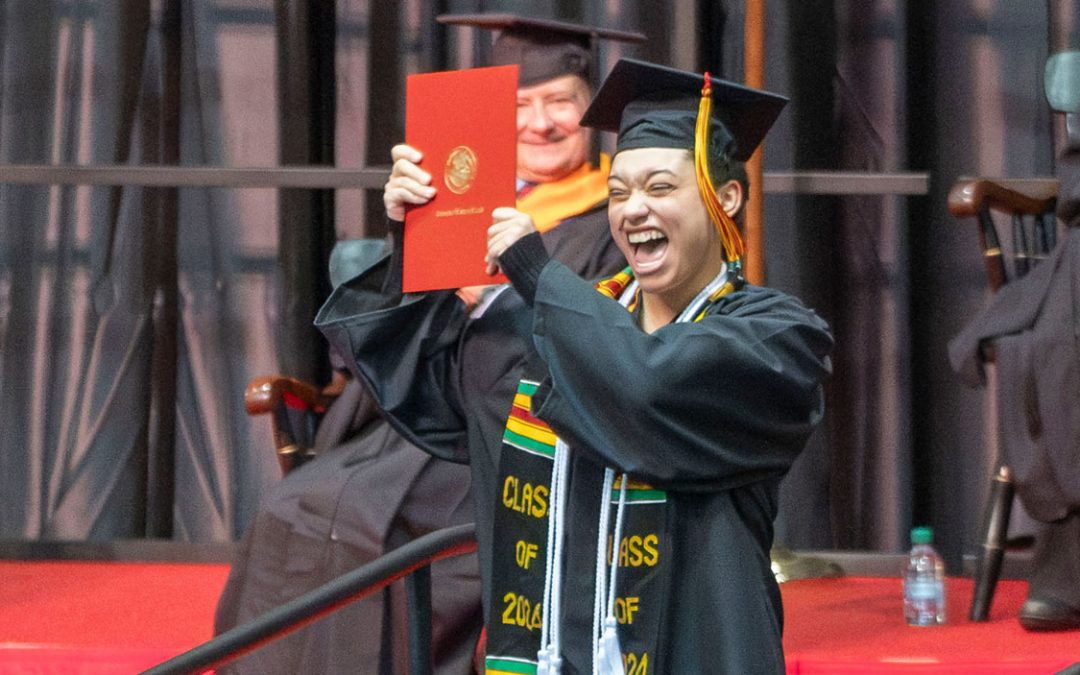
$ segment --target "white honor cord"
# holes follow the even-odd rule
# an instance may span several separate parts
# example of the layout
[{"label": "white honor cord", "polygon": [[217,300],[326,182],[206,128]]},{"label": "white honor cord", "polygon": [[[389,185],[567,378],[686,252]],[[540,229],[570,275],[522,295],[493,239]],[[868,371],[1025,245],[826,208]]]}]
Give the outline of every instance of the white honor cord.
[{"label": "white honor cord", "polygon": [[727,266],[724,262],[720,271],[694,298],[677,318],[675,322],[680,323],[690,321],[699,313],[706,303],[711,295],[717,291],[727,280]]},{"label": "white honor cord", "polygon": [[608,595],[607,614],[608,619],[614,620],[615,614],[616,586],[619,556],[621,549],[621,537],[623,526],[627,485],[629,478],[627,474],[623,473],[621,478],[619,496],[618,508],[616,512],[616,517],[611,560],[611,570]]},{"label": "white honor cord", "polygon": [[634,278],[623,291],[618,300],[618,301],[623,307],[627,307],[636,294],[636,291],[638,287],[638,282],[636,278]]},{"label": "white honor cord", "polygon": [[558,675],[561,671],[561,597],[563,564],[563,551],[565,540],[566,507],[568,495],[567,482],[570,459],[570,449],[560,438],[556,443],[562,446],[559,461],[559,491],[555,499],[557,503],[557,519],[555,537],[555,549],[553,557],[554,571],[552,576],[551,609],[549,617],[552,649],[550,675]]},{"label": "white honor cord", "polygon": [[[614,470],[606,467],[602,491],[597,543],[597,563],[595,577],[593,641],[593,674],[598,675],[609,670],[603,662],[607,661],[606,653],[610,640],[605,640],[606,627],[606,595],[614,596],[614,582],[615,572],[613,563],[611,588],[610,593],[607,572],[608,535],[611,517],[611,495],[614,483]],[[618,301],[622,307],[627,307],[636,295],[638,284],[637,279],[633,279],[619,296]],[[619,546],[618,532],[611,546],[612,560],[617,562]],[[623,504],[622,497],[626,481],[624,476],[619,506],[620,512],[616,517],[617,529],[621,520]],[[621,667],[621,654],[617,655]]]},{"label": "white honor cord", "polygon": [[561,629],[558,619],[561,613],[562,564],[565,526],[566,488],[565,484],[569,465],[569,447],[560,439],[556,437],[555,452],[552,470],[551,488],[549,496],[547,559],[544,595],[541,613],[541,645],[537,655],[538,661],[537,675],[558,675],[561,671]]},{"label": "white honor cord", "polygon": [[[593,674],[598,674],[600,669],[601,643],[604,636],[605,622],[605,596],[608,588],[607,571],[608,534],[611,516],[611,495],[614,483],[614,469],[605,468],[597,542],[597,561],[595,577],[593,643]],[[635,277],[624,289],[618,299],[621,306],[627,307],[634,298],[638,287],[638,282]],[[617,539],[613,541],[611,549],[613,557],[617,559],[619,543]]]},{"label": "white honor cord", "polygon": [[[598,539],[598,562],[596,576],[596,593],[594,599],[594,630],[593,675],[624,675],[624,670],[618,638],[615,613],[618,563],[625,510],[626,491],[629,478],[627,474],[622,474],[616,520],[611,549],[611,573],[608,581],[605,561],[606,537],[609,525],[611,493],[614,479],[614,471],[607,467],[604,478]],[[692,321],[712,296],[727,280],[727,265],[723,264],[719,272],[695,297],[677,318],[676,322]],[[625,288],[618,301],[626,308],[635,296],[638,284],[636,279]]]},{"label": "white honor cord", "polygon": [[[602,494],[608,497],[601,499],[601,504],[597,542],[597,555],[595,577],[593,639],[592,651],[594,655],[598,653],[603,626],[604,607],[607,571],[608,531],[610,524],[610,497],[614,482],[614,471],[610,468],[605,468]],[[596,669],[594,663],[594,674]]]},{"label": "white honor cord", "polygon": [[549,639],[549,611],[551,596],[552,571],[555,533],[555,506],[554,501],[551,497],[557,493],[559,446],[558,441],[555,447],[550,484],[548,514],[548,528],[545,555],[545,581],[541,606],[541,637],[540,648],[537,655],[538,663],[537,669],[538,675],[546,675],[550,662]]},{"label": "white honor cord", "polygon": [[[719,273],[699,292],[678,317],[675,322],[683,322],[692,320],[708,300],[708,298],[726,282],[728,267],[723,262]],[[627,286],[620,295],[618,301],[623,307],[627,307],[634,298],[638,287],[638,282],[635,278]]]},{"label": "white honor cord", "polygon": [[562,448],[557,440],[554,451],[549,496],[548,521],[548,528],[545,558],[545,583],[541,608],[541,641],[538,653],[538,675],[546,675],[550,662],[550,612],[552,589],[552,577],[556,532],[556,515],[557,505],[555,499],[558,493],[559,459],[562,452]]},{"label": "white honor cord", "polygon": [[[618,563],[621,544],[627,485],[629,481],[628,475],[623,473],[621,477],[619,499],[612,542],[611,567],[610,579],[607,583],[606,613],[602,605],[595,608],[594,618],[604,615],[600,635],[593,659],[593,675],[624,675],[624,666],[618,636],[615,609]],[[610,489],[604,493],[604,504],[610,503],[611,493]],[[603,530],[606,535],[607,523],[604,518]],[[596,583],[599,588],[604,582],[598,578]],[[605,474],[609,472],[613,475],[613,470],[606,469]]]}]

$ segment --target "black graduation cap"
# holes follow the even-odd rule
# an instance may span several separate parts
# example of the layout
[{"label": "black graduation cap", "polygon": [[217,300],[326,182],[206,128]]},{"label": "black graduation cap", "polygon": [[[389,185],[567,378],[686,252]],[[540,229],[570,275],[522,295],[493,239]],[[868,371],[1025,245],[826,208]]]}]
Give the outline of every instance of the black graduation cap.
[{"label": "black graduation cap", "polygon": [[590,82],[590,64],[595,58],[594,50],[598,39],[604,39],[635,43],[644,42],[644,34],[595,27],[560,21],[529,18],[506,13],[470,14],[441,15],[435,18],[439,23],[469,26],[499,31],[493,47],[493,65],[519,65],[519,86],[531,86],[564,75],[578,75]]},{"label": "black graduation cap", "polygon": [[[599,89],[581,121],[582,125],[608,131],[618,131],[616,151],[646,147],[661,147],[694,149],[696,124],[705,79],[704,75],[627,58],[619,60]],[[710,153],[727,151],[737,161],[746,161],[760,143],[788,101],[786,97],[711,77]]]}]

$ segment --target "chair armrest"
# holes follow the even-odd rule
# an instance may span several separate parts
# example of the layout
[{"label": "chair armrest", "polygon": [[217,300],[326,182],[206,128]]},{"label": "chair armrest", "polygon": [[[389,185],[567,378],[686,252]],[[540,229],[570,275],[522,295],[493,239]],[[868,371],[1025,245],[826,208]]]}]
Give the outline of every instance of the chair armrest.
[{"label": "chair armrest", "polygon": [[284,475],[314,457],[315,451],[311,446],[313,433],[322,417],[333,401],[344,389],[346,378],[343,374],[335,372],[334,378],[329,385],[321,389],[297,379],[281,375],[272,375],[253,378],[249,383],[244,394],[245,409],[250,416],[269,414],[271,420],[273,440],[279,465]]},{"label": "chair armrest", "polygon": [[249,383],[244,394],[245,410],[252,416],[271,413],[280,405],[295,408],[310,409],[319,413],[324,412],[340,392],[341,388],[333,389],[337,384],[337,377],[328,387],[321,389],[297,379],[281,375],[271,375],[253,378]]}]

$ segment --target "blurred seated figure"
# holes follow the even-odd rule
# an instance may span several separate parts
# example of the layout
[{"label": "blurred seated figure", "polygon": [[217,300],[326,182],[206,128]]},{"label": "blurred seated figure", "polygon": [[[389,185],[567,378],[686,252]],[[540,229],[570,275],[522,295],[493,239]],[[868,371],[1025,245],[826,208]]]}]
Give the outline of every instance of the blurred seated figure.
[{"label": "blurred seated figure", "polygon": [[1051,108],[1065,116],[1067,139],[1055,171],[1060,184],[1057,217],[1066,226],[1062,240],[1025,274],[1004,284],[985,308],[950,344],[950,356],[954,369],[973,385],[984,384],[982,368],[987,346],[992,346],[997,371],[998,407],[1002,462],[1011,471],[1017,495],[1030,515],[1044,524],[1037,533],[1028,596],[1018,617],[1024,628],[1035,631],[1080,629],[1080,52],[1066,52],[1050,57],[1046,71],[1046,92]]}]

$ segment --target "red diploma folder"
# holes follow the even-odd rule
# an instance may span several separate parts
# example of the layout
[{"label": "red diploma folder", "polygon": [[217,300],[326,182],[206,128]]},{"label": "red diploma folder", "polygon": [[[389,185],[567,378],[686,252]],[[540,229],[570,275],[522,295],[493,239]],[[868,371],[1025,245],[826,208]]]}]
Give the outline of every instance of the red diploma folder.
[{"label": "red diploma folder", "polygon": [[498,206],[515,206],[517,65],[411,75],[406,80],[405,142],[423,152],[422,168],[431,174],[436,196],[425,205],[408,208],[405,216],[403,286],[405,292],[455,288],[505,282],[503,275],[489,276],[485,270],[487,231],[491,224],[491,211]]}]

